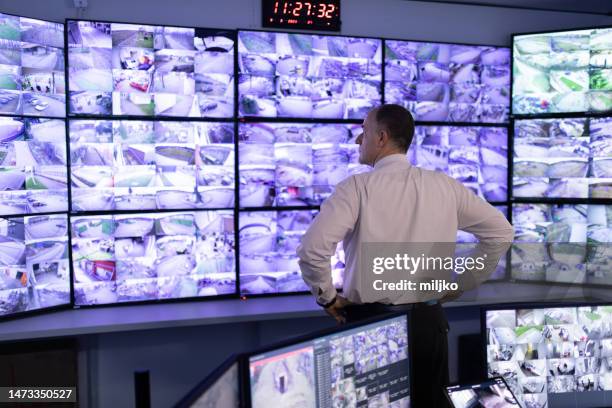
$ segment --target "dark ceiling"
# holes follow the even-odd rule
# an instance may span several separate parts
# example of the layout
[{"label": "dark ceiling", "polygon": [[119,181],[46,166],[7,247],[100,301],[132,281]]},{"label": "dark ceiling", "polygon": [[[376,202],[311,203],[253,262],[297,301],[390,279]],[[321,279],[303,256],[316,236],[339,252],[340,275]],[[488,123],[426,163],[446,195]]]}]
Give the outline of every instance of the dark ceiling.
[{"label": "dark ceiling", "polygon": [[[596,14],[612,16],[612,0],[472,0],[420,0],[428,2],[452,3],[463,4],[482,5],[500,7],[528,9],[536,9],[552,11],[560,11]],[[410,1],[417,1],[415,0],[407,0]]]}]

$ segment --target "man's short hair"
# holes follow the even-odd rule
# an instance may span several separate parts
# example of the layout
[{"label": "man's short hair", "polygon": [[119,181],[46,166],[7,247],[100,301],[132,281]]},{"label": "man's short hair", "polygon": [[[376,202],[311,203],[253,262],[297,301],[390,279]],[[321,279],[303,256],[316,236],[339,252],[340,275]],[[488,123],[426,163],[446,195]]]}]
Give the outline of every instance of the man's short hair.
[{"label": "man's short hair", "polygon": [[401,151],[407,151],[413,139],[415,128],[414,120],[410,112],[400,105],[394,104],[384,104],[377,108],[376,107],[375,117],[377,124],[379,127],[388,131],[390,137]]}]

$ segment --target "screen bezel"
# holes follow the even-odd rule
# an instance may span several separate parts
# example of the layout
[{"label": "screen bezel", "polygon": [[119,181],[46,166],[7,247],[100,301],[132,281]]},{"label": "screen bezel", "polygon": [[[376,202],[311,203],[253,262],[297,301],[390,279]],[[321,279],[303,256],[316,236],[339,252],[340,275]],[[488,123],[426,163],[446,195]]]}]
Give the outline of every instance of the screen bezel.
[{"label": "screen bezel", "polygon": [[250,365],[250,358],[258,355],[305,342],[313,341],[317,338],[337,334],[364,326],[400,317],[405,317],[407,326],[408,355],[407,362],[409,366],[409,388],[411,397],[413,390],[413,376],[412,357],[414,344],[412,340],[412,332],[410,311],[402,313],[397,312],[381,314],[377,316],[351,323],[339,325],[308,334],[296,337],[267,346],[252,350],[242,355],[244,367],[243,372],[243,392],[245,399],[245,406],[250,407],[252,403],[251,390]]}]

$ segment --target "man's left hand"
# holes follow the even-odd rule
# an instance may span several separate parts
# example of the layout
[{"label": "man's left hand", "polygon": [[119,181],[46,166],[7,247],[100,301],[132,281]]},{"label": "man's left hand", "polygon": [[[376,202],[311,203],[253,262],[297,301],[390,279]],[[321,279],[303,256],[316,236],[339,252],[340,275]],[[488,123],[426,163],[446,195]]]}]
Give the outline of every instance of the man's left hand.
[{"label": "man's left hand", "polygon": [[335,319],[338,323],[342,324],[346,323],[345,311],[344,308],[352,303],[345,298],[339,295],[337,295],[335,303],[329,307],[324,309],[326,313]]}]

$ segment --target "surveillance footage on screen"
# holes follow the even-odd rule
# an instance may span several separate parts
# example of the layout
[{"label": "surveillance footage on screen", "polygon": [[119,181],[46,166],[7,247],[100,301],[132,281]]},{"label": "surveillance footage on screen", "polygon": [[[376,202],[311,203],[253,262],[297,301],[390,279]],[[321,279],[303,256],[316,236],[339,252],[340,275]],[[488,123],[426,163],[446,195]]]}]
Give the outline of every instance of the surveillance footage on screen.
[{"label": "surveillance footage on screen", "polygon": [[398,103],[411,111],[417,121],[467,122],[474,123],[504,123],[508,121],[510,98],[510,49],[501,47],[450,44],[438,43],[385,40],[385,103]]},{"label": "surveillance footage on screen", "polygon": [[66,145],[65,124],[63,119],[8,117],[0,117],[0,215],[13,215],[35,213],[59,212],[68,210]]},{"label": "surveillance footage on screen", "polygon": [[[596,306],[570,307],[569,306],[554,308],[518,309],[510,310],[487,310],[486,316],[487,356],[489,377],[503,376],[506,381],[523,406],[531,408],[545,408],[553,394],[601,391],[612,391],[612,306]],[[571,394],[569,400],[573,406],[574,400],[582,398]]]},{"label": "surveillance footage on screen", "polygon": [[0,317],[7,316],[17,313],[70,304],[70,278],[68,252],[68,221],[66,215],[39,215],[23,217],[0,218]]},{"label": "surveillance footage on screen", "polygon": [[232,123],[96,120],[71,120],[69,124],[72,192],[72,211],[90,211],[213,208],[234,208],[234,129]]},{"label": "surveillance footage on screen", "polygon": [[193,403],[191,407],[196,408],[200,407],[204,408],[211,407],[235,407],[240,405],[240,394],[239,365],[236,361],[224,372],[218,377],[216,381],[207,388]]},{"label": "surveillance footage on screen", "polygon": [[612,117],[597,118],[529,119],[516,121],[514,134],[513,181],[513,196],[523,198],[599,198],[608,199],[612,198]]},{"label": "surveillance footage on screen", "polygon": [[71,241],[76,305],[91,305],[152,300],[214,296],[235,293],[234,221],[232,211],[197,211],[193,212],[157,213],[71,217],[72,233]]},{"label": "surveillance footage on screen", "polygon": [[502,202],[507,200],[508,135],[506,127],[467,127],[445,126],[417,126],[412,146],[408,149],[408,155],[411,162],[420,167],[431,170],[440,171],[461,182],[480,196],[491,202]]},{"label": "surveillance footage on screen", "polygon": [[446,387],[447,394],[452,402],[454,408],[520,408],[516,399],[502,378],[494,378],[479,384],[472,384],[464,386],[450,386]]},{"label": "surveillance footage on screen", "polygon": [[377,39],[286,33],[240,31],[238,35],[239,69],[239,116],[329,119],[363,119],[369,110],[381,104],[381,87],[382,41]]},{"label": "surveillance footage on screen", "polygon": [[[310,290],[302,278],[297,258],[296,251],[302,236],[310,225],[317,214],[317,210],[301,210],[299,211],[274,211],[240,212],[239,217],[240,263],[240,290],[242,294],[284,293]],[[331,260],[332,268],[332,276],[336,287],[342,287],[342,276],[344,269],[344,255],[341,242]]]},{"label": "surveillance footage on screen", "polygon": [[186,117],[232,117],[234,112],[234,34],[230,31],[203,29],[69,20],[67,24],[68,50],[68,77],[70,96],[70,113],[76,115],[161,116]]},{"label": "surveillance footage on screen", "polygon": [[561,113],[572,112],[604,112],[612,110],[612,28],[603,28],[540,34],[520,35],[514,36],[513,69],[513,114]]},{"label": "surveillance footage on screen", "polygon": [[537,204],[513,204],[513,218],[515,230],[515,241],[511,250],[511,274],[514,279],[582,284],[612,285],[612,205],[559,205]]},{"label": "surveillance footage on screen", "polygon": [[[250,123],[240,123],[239,128],[240,170],[240,204],[242,208],[277,206],[298,206],[317,205],[332,194],[334,187],[348,176],[369,171],[369,166],[359,164],[359,148],[355,141],[361,132],[361,125],[336,124]],[[442,171],[461,182],[480,196],[492,202],[502,202],[507,200],[507,129],[498,127],[417,126],[414,141],[408,152],[408,160],[413,164],[426,169]]]},{"label": "surveillance footage on screen", "polygon": [[408,333],[405,316],[386,320],[325,336],[318,337],[310,341],[274,350],[249,358],[251,404],[253,408],[267,407],[271,398],[275,401],[275,406],[280,408],[301,407],[349,407],[358,406],[394,408],[410,408],[410,390],[408,356]]},{"label": "surveillance footage on screen", "polygon": [[64,41],[64,24],[51,22],[4,14],[0,14],[0,113],[36,116],[59,117],[65,117],[65,112]]}]

